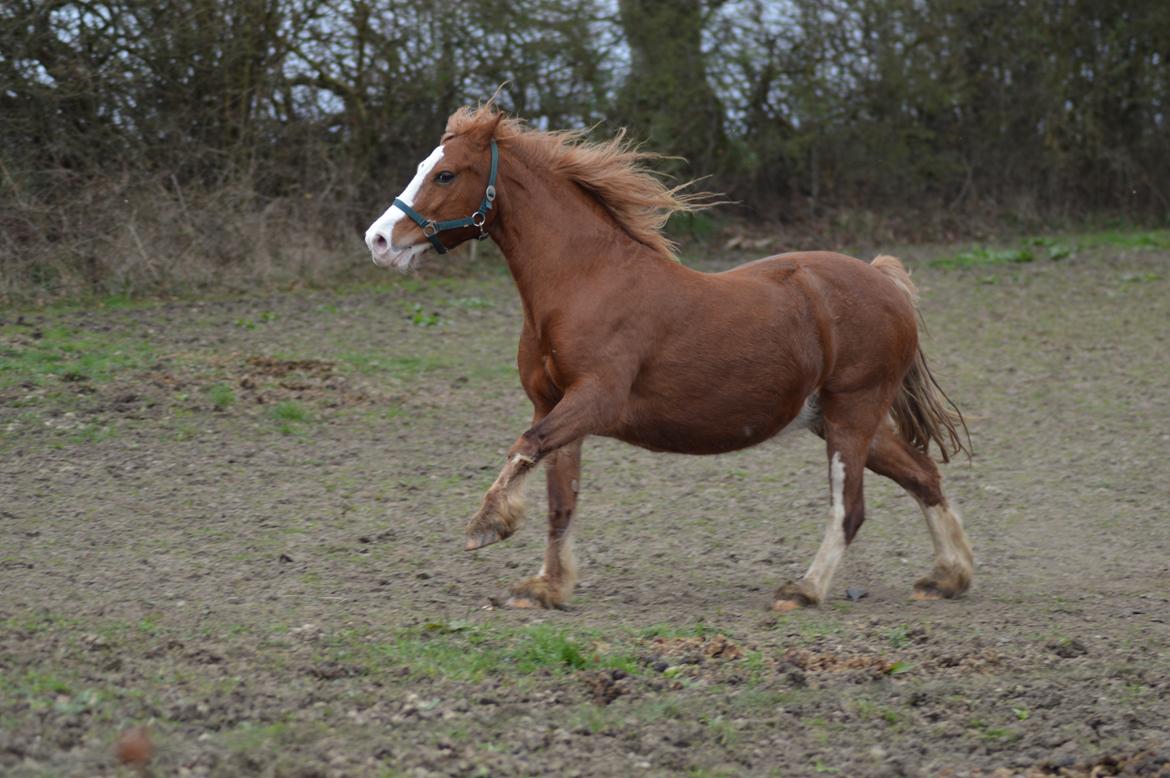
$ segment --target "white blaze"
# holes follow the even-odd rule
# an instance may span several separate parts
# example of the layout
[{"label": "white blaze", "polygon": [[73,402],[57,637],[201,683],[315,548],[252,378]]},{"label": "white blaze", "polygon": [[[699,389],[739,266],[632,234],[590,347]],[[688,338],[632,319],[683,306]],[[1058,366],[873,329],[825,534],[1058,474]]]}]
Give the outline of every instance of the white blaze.
[{"label": "white blaze", "polygon": [[[367,230],[365,240],[373,255],[375,263],[381,265],[388,260],[401,267],[405,267],[414,256],[423,252],[430,244],[424,243],[404,249],[400,249],[392,244],[391,238],[396,223],[406,215],[400,208],[392,204]],[[433,150],[429,156],[420,163],[415,176],[398,198],[408,206],[414,207],[414,199],[425,182],[444,155],[444,149],[441,144]],[[375,241],[380,236],[386,241],[380,251]]]}]

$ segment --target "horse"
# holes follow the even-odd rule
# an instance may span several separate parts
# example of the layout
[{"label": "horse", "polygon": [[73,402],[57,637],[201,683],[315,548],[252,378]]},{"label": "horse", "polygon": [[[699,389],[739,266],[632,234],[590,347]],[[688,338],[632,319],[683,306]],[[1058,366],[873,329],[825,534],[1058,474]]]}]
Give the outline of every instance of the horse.
[{"label": "horse", "polygon": [[648,164],[656,155],[637,149],[620,132],[608,141],[592,142],[583,131],[540,131],[488,104],[452,113],[439,143],[398,198],[364,235],[375,264],[407,271],[432,247],[439,255],[470,239],[492,238],[501,250],[522,301],[523,321],[517,359],[520,381],[533,407],[532,423],[511,446],[501,471],[466,526],[466,550],[479,549],[512,536],[523,518],[522,484],[540,462],[546,463],[549,533],[542,568],[511,586],[508,606],[563,608],[577,580],[571,529],[578,498],[582,443],[587,436],[606,436],[654,451],[715,455],[756,445],[783,432],[808,429],[826,441],[830,511],[823,541],[803,578],[780,585],[771,600],[774,611],[788,611],[824,603],[836,568],[864,522],[863,473],[867,469],[895,481],[919,503],[934,545],[934,568],[912,586],[914,599],[954,599],[968,590],[973,576],[973,555],[959,515],[945,495],[930,445],[938,446],[942,461],[970,447],[960,439],[963,417],[935,381],[918,342],[917,290],[900,260],[883,255],[869,262],[822,250],[769,256],[719,273],[702,273],[680,263],[663,229],[670,214],[703,207],[700,195],[667,186]]}]

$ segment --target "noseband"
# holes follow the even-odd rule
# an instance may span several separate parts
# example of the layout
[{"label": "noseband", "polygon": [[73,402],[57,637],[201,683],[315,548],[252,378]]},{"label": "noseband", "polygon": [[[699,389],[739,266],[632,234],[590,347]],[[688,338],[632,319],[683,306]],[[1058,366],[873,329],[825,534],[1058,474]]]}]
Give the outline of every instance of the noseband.
[{"label": "noseband", "polygon": [[397,198],[392,203],[397,207],[421,228],[425,237],[430,241],[438,254],[447,254],[447,249],[439,239],[438,234],[445,231],[475,226],[480,231],[476,239],[481,240],[487,237],[484,227],[488,213],[491,209],[496,195],[496,183],[498,164],[498,150],[495,138],[490,141],[491,160],[488,181],[483,200],[477,210],[468,217],[438,222],[428,219]]}]

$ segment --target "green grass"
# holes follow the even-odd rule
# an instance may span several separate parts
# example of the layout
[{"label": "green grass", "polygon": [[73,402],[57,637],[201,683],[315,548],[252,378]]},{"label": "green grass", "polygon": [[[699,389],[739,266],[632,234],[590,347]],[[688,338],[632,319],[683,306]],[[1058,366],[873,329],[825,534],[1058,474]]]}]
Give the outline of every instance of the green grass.
[{"label": "green grass", "polygon": [[389,640],[372,640],[372,635],[354,632],[338,635],[330,643],[329,660],[358,666],[370,673],[406,671],[411,675],[469,681],[498,676],[526,676],[543,673],[561,674],[593,669],[619,669],[633,675],[641,670],[632,652],[595,648],[593,633],[586,631],[571,632],[542,624],[513,628],[501,626],[474,625],[456,621],[427,623],[421,627],[405,629]]},{"label": "green grass", "polygon": [[208,395],[213,404],[218,409],[223,411],[235,403],[236,399],[234,392],[228,384],[219,383],[209,388]]},{"label": "green grass", "polygon": [[1163,276],[1161,274],[1152,272],[1146,272],[1142,273],[1123,273],[1119,276],[1119,280],[1123,283],[1150,283],[1162,280]]},{"label": "green grass", "polygon": [[357,372],[364,375],[388,375],[401,379],[416,379],[427,373],[448,367],[451,361],[443,357],[411,355],[393,356],[380,352],[345,352],[339,355],[339,359]]},{"label": "green grass", "polygon": [[274,419],[279,421],[298,422],[307,422],[310,418],[309,411],[303,406],[293,401],[282,401],[273,406],[270,412],[270,416]]},{"label": "green grass", "polygon": [[105,440],[115,437],[117,433],[116,429],[111,425],[87,424],[69,436],[70,442],[78,444],[93,443],[99,443]]},{"label": "green grass", "polygon": [[1031,262],[1036,258],[1032,250],[1027,248],[1007,249],[993,249],[982,246],[977,246],[950,256],[937,259],[930,262],[931,266],[948,269],[965,269],[1000,265],[1026,263]]},{"label": "green grass", "polygon": [[703,638],[720,634],[727,635],[726,631],[700,621],[688,626],[681,626],[666,624],[655,624],[641,630],[640,635],[643,639],[649,639],[657,637],[676,638],[683,638],[696,637]]},{"label": "green grass", "polygon": [[[1044,258],[1053,261],[1061,261],[1085,250],[1108,248],[1134,250],[1144,249],[1157,250],[1170,250],[1170,230],[1109,230],[1105,231],[1059,236],[1037,236],[1023,239],[1017,247],[992,248],[987,246],[975,246],[957,253],[932,260],[929,265],[945,269],[968,269],[1027,263]],[[1144,281],[1161,279],[1157,277],[1138,279]],[[984,278],[980,283],[998,283]]]},{"label": "green grass", "polygon": [[896,649],[905,647],[910,644],[909,632],[909,628],[904,624],[889,630],[886,636],[891,646]]},{"label": "green grass", "polygon": [[1110,230],[1078,235],[1075,242],[1081,247],[1087,248],[1110,247],[1133,249],[1147,249],[1170,250],[1170,228],[1159,230]]},{"label": "green grass", "polygon": [[40,386],[48,377],[71,383],[109,381],[117,372],[128,369],[142,369],[154,359],[151,345],[144,341],[101,334],[97,335],[64,326],[53,326],[42,329],[18,325],[0,326],[0,387],[29,383]]}]

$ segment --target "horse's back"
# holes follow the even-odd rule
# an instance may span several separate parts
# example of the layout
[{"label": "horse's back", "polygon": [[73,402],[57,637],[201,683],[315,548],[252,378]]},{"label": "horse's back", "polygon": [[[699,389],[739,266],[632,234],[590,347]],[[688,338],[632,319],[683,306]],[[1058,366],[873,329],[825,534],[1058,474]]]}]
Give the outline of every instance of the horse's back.
[{"label": "horse's back", "polygon": [[787,281],[799,272],[803,271],[820,281],[843,286],[871,283],[884,276],[870,263],[851,256],[829,251],[806,251],[785,253],[755,260],[725,271],[722,275],[733,277],[757,277],[780,282]]},{"label": "horse's back", "polygon": [[884,273],[869,262],[835,252],[813,251],[787,253],[757,260],[727,271],[726,276],[765,280],[784,287],[797,286],[808,300],[822,331],[821,343],[825,346],[828,366],[826,388],[846,390],[869,381],[871,377],[888,374],[890,363],[903,362],[908,366],[917,345],[917,314],[907,294]]}]

